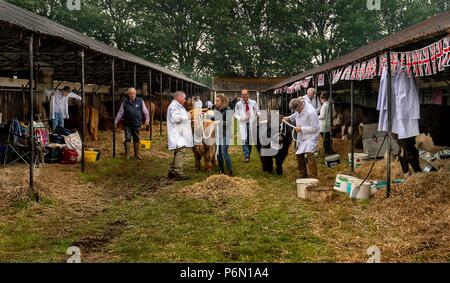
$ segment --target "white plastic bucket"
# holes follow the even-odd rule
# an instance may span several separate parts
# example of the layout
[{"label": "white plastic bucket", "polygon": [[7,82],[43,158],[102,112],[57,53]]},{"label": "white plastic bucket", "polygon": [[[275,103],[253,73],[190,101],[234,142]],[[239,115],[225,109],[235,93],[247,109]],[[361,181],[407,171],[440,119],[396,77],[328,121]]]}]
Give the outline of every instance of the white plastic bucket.
[{"label": "white plastic bucket", "polygon": [[306,179],[298,179],[296,182],[297,186],[298,196],[299,198],[306,199],[306,189],[311,186],[318,186],[319,182],[319,180],[317,179],[310,179],[304,178]]},{"label": "white plastic bucket", "polygon": [[371,196],[371,184],[366,182],[358,188],[356,187],[360,185],[361,184],[357,184],[357,186],[352,186],[351,192],[349,196],[349,197],[358,199],[359,200],[369,200]]},{"label": "white plastic bucket", "polygon": [[325,157],[325,165],[330,168],[334,168],[338,166],[341,162],[340,161],[340,155],[338,154],[334,154],[336,155],[333,155]]},{"label": "white plastic bucket", "polygon": [[[354,153],[354,158],[355,168],[360,168],[369,158],[369,156],[367,154],[363,153]],[[348,156],[349,163],[351,163],[351,152]]]}]

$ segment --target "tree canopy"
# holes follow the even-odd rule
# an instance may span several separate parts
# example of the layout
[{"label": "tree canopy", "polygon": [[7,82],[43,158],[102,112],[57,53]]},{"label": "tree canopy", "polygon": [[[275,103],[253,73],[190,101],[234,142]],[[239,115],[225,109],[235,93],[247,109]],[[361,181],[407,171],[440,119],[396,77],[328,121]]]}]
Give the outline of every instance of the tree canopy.
[{"label": "tree canopy", "polygon": [[397,0],[381,1],[381,10],[368,10],[365,0],[102,0],[81,0],[81,11],[72,11],[67,8],[66,1],[52,0],[9,0],[9,2],[25,8],[83,33],[94,38],[204,82],[214,75],[253,77],[280,76],[290,76],[312,67],[329,61],[354,49],[449,9],[450,3],[446,0]]}]

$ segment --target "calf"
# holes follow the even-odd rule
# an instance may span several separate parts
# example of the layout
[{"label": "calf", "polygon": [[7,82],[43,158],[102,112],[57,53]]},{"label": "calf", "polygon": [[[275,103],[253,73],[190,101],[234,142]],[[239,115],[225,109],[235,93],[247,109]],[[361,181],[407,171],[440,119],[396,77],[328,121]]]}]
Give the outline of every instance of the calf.
[{"label": "calf", "polygon": [[207,173],[211,173],[216,161],[216,127],[214,121],[204,119],[202,114],[194,114],[195,119],[193,119],[192,124],[193,129],[194,133],[194,141],[198,141],[194,145],[193,152],[194,150],[195,166],[196,170],[201,171],[201,160],[203,157],[205,165],[205,169]]},{"label": "calf", "polygon": [[[268,119],[267,122],[262,123],[260,122],[258,126],[257,149],[260,154],[260,158],[262,166],[264,172],[273,173],[274,169],[273,163],[275,159],[276,168],[275,172],[279,175],[283,175],[283,164],[289,152],[290,145],[292,144],[292,133],[293,129],[282,122],[282,118],[280,115],[279,123],[281,124],[280,129],[281,127],[280,134],[272,133],[270,126],[271,124],[271,118]],[[261,134],[268,138],[272,141],[269,145],[262,145]],[[262,149],[270,149],[271,154],[267,154],[267,152],[262,153]],[[271,146],[274,144],[278,146],[275,148]]]}]

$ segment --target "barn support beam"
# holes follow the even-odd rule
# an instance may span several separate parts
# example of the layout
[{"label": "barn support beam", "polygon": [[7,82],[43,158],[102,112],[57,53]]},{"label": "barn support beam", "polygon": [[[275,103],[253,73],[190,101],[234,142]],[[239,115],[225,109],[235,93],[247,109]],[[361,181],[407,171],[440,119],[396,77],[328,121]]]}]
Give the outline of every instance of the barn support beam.
[{"label": "barn support beam", "polygon": [[163,75],[164,74],[160,73],[160,136],[162,136],[162,132],[163,130],[162,126],[163,118]]},{"label": "barn support beam", "polygon": [[136,90],[137,88],[137,67],[136,63],[133,67],[133,86]]},{"label": "barn support beam", "polygon": [[33,97],[34,79],[34,38],[32,33],[29,38],[29,97],[29,103],[30,111],[29,115],[30,121],[30,137],[31,153],[31,157],[29,165],[29,184],[30,194],[36,197],[36,200],[38,200],[38,197],[34,189],[34,166],[35,154],[34,131],[34,127],[33,123],[34,117],[34,101]]},{"label": "barn support beam", "polygon": [[[332,73],[331,71],[328,72],[329,90],[329,94],[330,112],[330,126],[332,129],[333,125],[333,113],[334,103],[333,96]],[[332,152],[332,135],[330,135],[330,141],[328,151],[331,152]]]},{"label": "barn support beam", "polygon": [[[111,84],[112,92],[112,113],[113,119],[114,121],[116,117],[115,108],[115,60],[113,57],[112,62],[111,68],[112,76],[112,80]],[[113,129],[113,158],[117,157],[116,156],[116,128],[114,124]]]},{"label": "barn support beam", "polygon": [[351,87],[350,86],[351,96],[351,172],[354,173],[355,171],[355,164],[354,160],[355,148],[354,131],[355,133],[354,114],[354,81],[352,80],[350,81]]},{"label": "barn support beam", "polygon": [[84,50],[80,50],[81,68],[81,94],[82,102],[81,100],[82,111],[81,109],[82,115],[82,124],[81,133],[82,149],[81,168],[81,172],[85,173],[85,152],[84,154],[85,148],[85,142],[84,144],[85,138],[85,131],[86,125],[85,127],[86,122],[85,115],[85,67],[85,54]]},{"label": "barn support beam", "polygon": [[387,69],[388,73],[387,78],[388,94],[387,92],[388,97],[387,101],[388,105],[387,104],[388,116],[388,127],[387,146],[388,144],[387,153],[387,198],[389,198],[391,193],[391,169],[392,155],[391,157],[392,151],[392,91],[391,68],[391,63],[390,52],[388,52],[387,61]]},{"label": "barn support beam", "polygon": [[154,113],[152,113],[152,108],[151,110],[152,104],[152,96],[151,98],[152,90],[152,71],[151,68],[148,72],[148,85],[149,103],[150,107],[149,112],[150,110],[150,120],[151,118],[150,125],[150,141],[152,141],[153,133],[153,126],[152,128],[154,121]]}]

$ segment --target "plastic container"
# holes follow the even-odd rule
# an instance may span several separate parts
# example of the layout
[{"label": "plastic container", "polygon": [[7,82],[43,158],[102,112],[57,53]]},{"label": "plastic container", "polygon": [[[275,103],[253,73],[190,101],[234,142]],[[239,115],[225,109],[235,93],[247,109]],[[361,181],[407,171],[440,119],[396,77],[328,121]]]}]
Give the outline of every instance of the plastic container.
[{"label": "plastic container", "polygon": [[304,178],[306,179],[298,179],[296,182],[297,186],[298,196],[299,198],[306,199],[307,195],[307,188],[313,186],[318,186],[319,182],[319,180],[317,179],[310,179]]},{"label": "plastic container", "polygon": [[[369,158],[369,156],[367,154],[363,153],[354,153],[354,158],[355,168],[360,168]],[[348,154],[348,158],[350,165],[351,163],[351,154],[352,153]]]},{"label": "plastic container", "polygon": [[64,164],[69,164],[73,165],[77,163],[78,158],[78,154],[76,151],[66,148],[65,147],[62,151],[62,159],[61,163]]},{"label": "plastic container", "polygon": [[151,148],[151,144],[153,143],[149,140],[141,140],[140,143],[141,149],[148,150],[152,149]]},{"label": "plastic container", "polygon": [[340,155],[338,154],[334,154],[336,155],[333,155],[325,157],[325,165],[330,168],[334,168],[341,164],[340,157]]},{"label": "plastic container", "polygon": [[96,151],[85,151],[84,153],[84,157],[85,161],[91,163],[95,163],[97,160],[98,152]]}]

